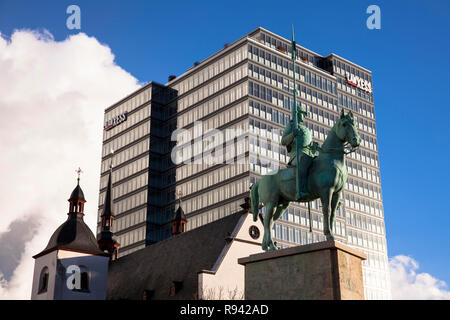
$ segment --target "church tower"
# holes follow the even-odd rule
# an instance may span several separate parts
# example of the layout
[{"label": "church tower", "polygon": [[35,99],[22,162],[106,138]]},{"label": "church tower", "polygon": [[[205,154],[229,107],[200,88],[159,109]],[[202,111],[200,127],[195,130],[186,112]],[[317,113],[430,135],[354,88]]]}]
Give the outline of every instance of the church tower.
[{"label": "church tower", "polygon": [[112,228],[114,220],[113,206],[112,191],[112,164],[111,166],[109,175],[104,208],[101,217],[101,232],[98,238],[98,245],[101,250],[109,255],[113,259],[118,259],[118,249],[120,245],[113,237]]},{"label": "church tower", "polygon": [[69,199],[69,210],[67,219],[52,235],[45,249],[41,252],[34,256],[35,264],[31,297],[32,300],[104,300],[106,296],[109,256],[99,249],[95,236],[83,220],[85,199],[79,183],[81,170],[77,169],[78,182]]},{"label": "church tower", "polygon": [[182,205],[181,199],[181,195],[182,197],[181,190],[178,194],[179,198],[178,201],[179,199],[178,209],[176,210],[174,219],[172,221],[172,236],[185,232],[185,231],[187,220],[186,216],[183,209],[182,208],[181,203]]}]

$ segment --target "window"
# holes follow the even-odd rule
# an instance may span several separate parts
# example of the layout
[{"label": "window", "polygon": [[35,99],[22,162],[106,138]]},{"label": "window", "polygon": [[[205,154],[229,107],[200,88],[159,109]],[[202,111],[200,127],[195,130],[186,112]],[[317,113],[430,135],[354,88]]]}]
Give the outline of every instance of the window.
[{"label": "window", "polygon": [[74,287],[73,291],[84,292],[90,292],[89,287],[90,283],[90,276],[89,269],[85,266],[80,266],[80,273],[81,271],[80,278],[80,288],[78,289]]},{"label": "window", "polygon": [[40,274],[39,282],[38,293],[39,294],[46,292],[47,292],[48,286],[49,272],[48,267],[45,266],[42,270]]},{"label": "window", "polygon": [[84,291],[89,291],[89,274],[87,270],[87,268],[84,272],[82,269],[81,278],[81,290]]}]

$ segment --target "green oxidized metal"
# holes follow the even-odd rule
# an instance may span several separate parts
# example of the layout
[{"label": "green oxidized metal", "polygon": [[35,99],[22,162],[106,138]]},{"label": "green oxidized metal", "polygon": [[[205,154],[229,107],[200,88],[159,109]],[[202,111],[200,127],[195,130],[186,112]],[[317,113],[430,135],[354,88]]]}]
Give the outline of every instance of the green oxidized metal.
[{"label": "green oxidized metal", "polygon": [[[345,163],[345,155],[358,147],[361,141],[356,126],[352,112],[345,114],[342,109],[340,117],[330,131],[325,141],[320,148],[317,143],[311,141],[311,134],[308,128],[302,125],[306,112],[296,105],[295,76],[294,71],[294,93],[293,120],[287,126],[283,135],[282,144],[286,146],[290,156],[290,160],[286,169],[279,170],[275,173],[265,175],[251,187],[251,205],[254,222],[258,216],[260,203],[264,204],[266,211],[263,221],[264,225],[264,234],[262,247],[265,251],[277,249],[273,242],[271,233],[273,224],[284,212],[291,201],[304,202],[309,202],[317,199],[321,199],[324,222],[324,233],[328,241],[333,239],[333,224],[341,193],[347,180],[347,173]],[[293,58],[295,62],[295,42],[293,40]],[[349,143],[352,148],[349,152],[346,148]],[[316,157],[313,156],[318,150],[320,154]]]}]

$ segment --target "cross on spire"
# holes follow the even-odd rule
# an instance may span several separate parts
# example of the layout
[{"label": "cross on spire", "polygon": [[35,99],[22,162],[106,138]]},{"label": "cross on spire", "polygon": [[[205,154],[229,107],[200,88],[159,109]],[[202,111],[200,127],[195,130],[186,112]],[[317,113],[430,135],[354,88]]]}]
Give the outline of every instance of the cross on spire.
[{"label": "cross on spire", "polygon": [[80,178],[81,173],[83,173],[83,172],[80,167],[76,170],[74,171],[76,172],[78,176],[77,179],[78,184],[79,186]]},{"label": "cross on spire", "polygon": [[110,167],[110,171],[113,167],[113,163],[114,151],[111,147],[110,152],[111,156]]},{"label": "cross on spire", "polygon": [[181,198],[183,194],[181,190],[180,190],[177,192],[179,205],[181,208]]}]

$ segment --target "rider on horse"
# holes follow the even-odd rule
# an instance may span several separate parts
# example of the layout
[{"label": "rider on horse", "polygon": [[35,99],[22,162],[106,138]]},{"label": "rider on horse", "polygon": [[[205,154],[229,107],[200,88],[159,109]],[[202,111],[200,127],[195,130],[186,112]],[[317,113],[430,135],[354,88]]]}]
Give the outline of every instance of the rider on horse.
[{"label": "rider on horse", "polygon": [[307,183],[307,176],[309,167],[311,166],[314,155],[311,149],[312,138],[309,128],[302,124],[307,113],[303,106],[299,105],[299,109],[297,113],[298,117],[298,131],[293,133],[293,120],[290,121],[283,134],[281,142],[288,150],[290,159],[287,165],[288,168],[296,168],[297,162],[296,136],[300,137],[299,138],[300,176],[300,199],[305,197],[309,194],[306,189]]}]

